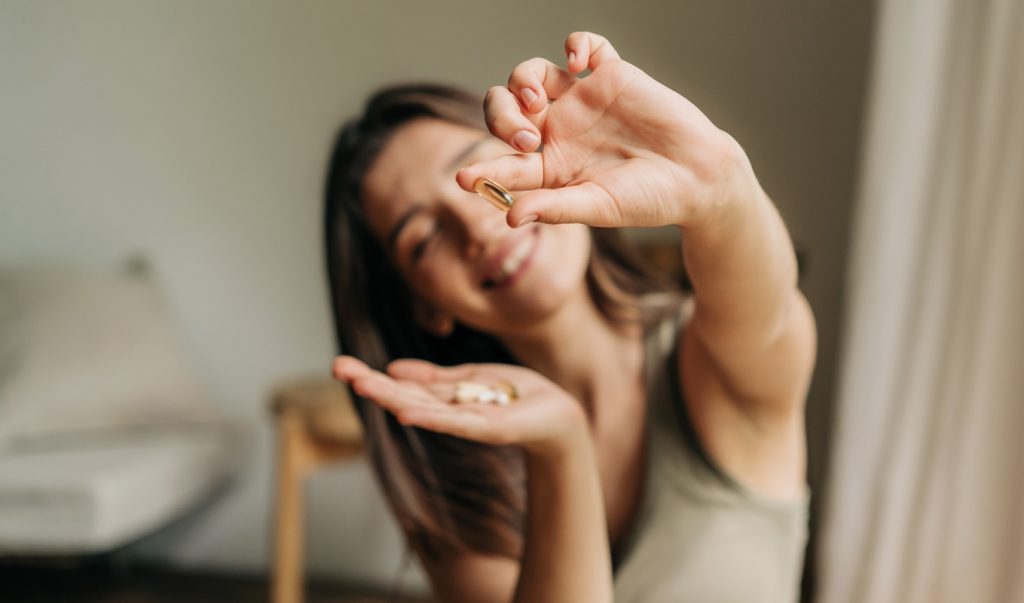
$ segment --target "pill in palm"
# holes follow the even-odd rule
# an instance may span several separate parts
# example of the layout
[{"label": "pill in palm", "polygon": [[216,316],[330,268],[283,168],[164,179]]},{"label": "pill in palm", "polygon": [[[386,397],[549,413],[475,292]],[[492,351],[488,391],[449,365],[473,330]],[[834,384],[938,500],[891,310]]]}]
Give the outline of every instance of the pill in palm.
[{"label": "pill in palm", "polygon": [[496,404],[500,406],[507,406],[518,398],[518,389],[509,382],[503,381],[494,386],[468,381],[461,381],[456,383],[451,401],[458,404]]},{"label": "pill in palm", "polygon": [[454,399],[457,403],[464,404],[478,402],[481,395],[492,389],[483,384],[463,381],[456,384],[454,395]]}]

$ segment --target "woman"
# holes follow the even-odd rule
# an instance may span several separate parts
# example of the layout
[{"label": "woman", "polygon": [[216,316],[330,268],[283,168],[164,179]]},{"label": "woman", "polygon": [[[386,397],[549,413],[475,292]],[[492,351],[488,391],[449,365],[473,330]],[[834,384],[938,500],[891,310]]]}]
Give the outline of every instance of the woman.
[{"label": "woman", "polygon": [[[460,92],[437,86],[410,86],[381,91],[341,133],[333,155],[327,193],[326,231],[328,264],[339,342],[347,355],[335,359],[334,374],[354,389],[376,472],[397,518],[443,601],[586,601],[631,600],[768,601],[795,600],[805,534],[807,501],[802,413],[816,349],[812,314],[796,286],[796,263],[787,231],[740,147],[688,101],[621,59],[603,36],[578,31],[566,39],[567,70],[538,58],[517,65],[505,86],[490,88],[483,105],[488,135],[472,116],[473,100]],[[606,227],[678,225],[693,295],[676,296],[643,269]],[[507,404],[453,403],[460,382],[515,386],[515,399]],[[506,215],[473,193],[478,178],[488,178],[521,193]]]}]

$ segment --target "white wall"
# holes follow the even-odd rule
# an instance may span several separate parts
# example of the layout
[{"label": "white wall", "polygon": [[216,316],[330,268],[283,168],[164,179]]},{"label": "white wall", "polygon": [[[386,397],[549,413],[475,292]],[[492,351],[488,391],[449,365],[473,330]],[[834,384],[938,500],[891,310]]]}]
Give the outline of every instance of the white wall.
[{"label": "white wall", "polygon": [[[266,399],[273,384],[291,376],[327,370],[333,349],[320,254],[320,199],[324,165],[333,133],[373,86],[399,79],[441,79],[481,91],[504,80],[515,63],[539,54],[561,62],[563,37],[572,30],[591,29],[609,37],[624,57],[691,98],[745,143],[766,186],[779,203],[814,262],[806,286],[822,327],[822,357],[811,406],[823,435],[828,416],[835,332],[871,3],[778,3],[577,1],[564,3],[360,2],[4,2],[0,16],[0,262],[58,261],[109,267],[136,253],[149,257],[166,289],[198,370],[223,410],[246,428],[253,438],[252,459],[230,490],[206,509],[143,543],[147,554],[189,565],[252,571],[266,566],[272,466]],[[317,574],[390,583],[402,548],[364,466],[323,473],[312,482],[309,567]]]}]

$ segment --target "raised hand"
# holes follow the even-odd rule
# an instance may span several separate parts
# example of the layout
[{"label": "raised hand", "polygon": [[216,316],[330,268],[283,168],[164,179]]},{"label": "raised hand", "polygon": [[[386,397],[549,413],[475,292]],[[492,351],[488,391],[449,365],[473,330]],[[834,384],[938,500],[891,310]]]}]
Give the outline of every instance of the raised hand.
[{"label": "raised hand", "polygon": [[[334,361],[333,371],[336,378],[352,385],[355,392],[393,413],[400,422],[484,443],[498,445],[521,445],[528,451],[546,454],[559,454],[586,430],[586,419],[581,407],[569,394],[536,372],[522,367],[497,364],[470,364],[453,367],[441,367],[421,360],[396,360],[388,366],[386,374],[371,369],[357,358],[341,356]],[[518,398],[506,405],[455,402],[456,385],[461,382],[472,382],[491,386],[506,383],[515,386]]]},{"label": "raised hand", "polygon": [[[479,177],[489,178],[518,193],[516,203],[507,216],[512,227],[536,220],[549,223],[576,222],[597,226],[653,226],[694,223],[716,207],[752,190],[757,182],[740,146],[683,97],[621,58],[606,38],[589,32],[575,32],[566,38],[567,71],[540,57],[523,62],[512,71],[507,86],[491,87],[484,102],[487,123],[491,133],[524,152],[468,165],[457,174],[458,185],[470,192]],[[589,67],[592,74],[580,79],[575,76]],[[542,151],[533,152],[542,141]]]}]

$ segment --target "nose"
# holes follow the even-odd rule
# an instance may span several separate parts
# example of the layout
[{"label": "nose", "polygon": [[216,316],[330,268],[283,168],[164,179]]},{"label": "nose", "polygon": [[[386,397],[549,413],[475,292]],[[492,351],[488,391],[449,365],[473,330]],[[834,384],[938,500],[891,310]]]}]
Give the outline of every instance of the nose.
[{"label": "nose", "polygon": [[465,235],[465,254],[468,259],[477,259],[485,253],[488,248],[500,242],[510,229],[506,222],[505,214],[495,208],[486,200],[473,193],[467,193],[463,191],[457,203],[452,203],[452,211],[462,231]]}]

